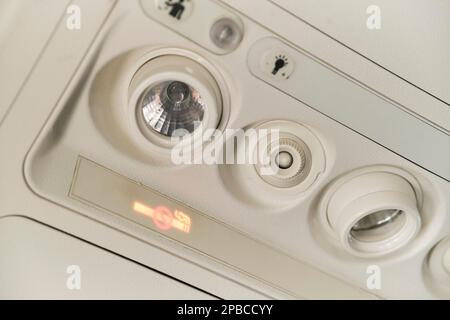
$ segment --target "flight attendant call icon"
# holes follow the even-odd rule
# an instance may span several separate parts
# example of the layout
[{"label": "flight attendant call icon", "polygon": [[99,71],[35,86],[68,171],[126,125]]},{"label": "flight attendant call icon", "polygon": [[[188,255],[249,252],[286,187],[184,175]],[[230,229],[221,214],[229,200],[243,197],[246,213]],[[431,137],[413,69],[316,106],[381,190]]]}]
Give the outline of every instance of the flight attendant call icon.
[{"label": "flight attendant call icon", "polygon": [[162,11],[169,17],[178,20],[183,20],[187,18],[191,14],[193,5],[191,0],[157,0],[157,8]]}]

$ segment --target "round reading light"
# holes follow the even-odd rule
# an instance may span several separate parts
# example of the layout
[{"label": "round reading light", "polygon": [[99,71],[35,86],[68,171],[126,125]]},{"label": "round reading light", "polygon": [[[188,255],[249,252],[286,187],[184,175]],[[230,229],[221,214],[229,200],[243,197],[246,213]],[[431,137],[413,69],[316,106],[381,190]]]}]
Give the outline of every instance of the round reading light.
[{"label": "round reading light", "polygon": [[379,228],[394,221],[398,216],[402,214],[402,211],[394,209],[392,210],[383,210],[375,212],[359,220],[352,228],[352,233],[357,233],[361,231],[373,230],[374,229]]},{"label": "round reading light", "polygon": [[202,97],[198,91],[185,83],[178,81],[166,81],[156,84],[148,89],[144,94],[143,98],[139,107],[142,112],[143,118],[148,127],[165,136],[171,137],[176,135],[181,136],[193,133],[203,121],[205,110],[207,107]]},{"label": "round reading light", "polygon": [[198,129],[202,127],[203,131],[207,129],[216,129],[219,125],[222,115],[222,94],[214,77],[203,65],[187,57],[176,55],[164,55],[153,58],[142,66],[135,75],[130,86],[130,103],[135,105],[136,117],[141,133],[154,144],[168,148],[172,147],[176,142],[171,138],[190,135],[203,139]]},{"label": "round reading light", "polygon": [[[230,84],[223,75],[218,64],[211,63],[204,57],[194,52],[181,48],[154,46],[144,46],[118,55],[102,67],[96,75],[89,96],[89,110],[96,126],[107,141],[122,153],[142,162],[159,166],[188,165],[190,160],[187,156],[190,147],[195,153],[211,142],[211,135],[217,134],[216,128],[221,133],[227,125],[230,113]],[[174,154],[180,155],[176,160]]]},{"label": "round reading light", "polygon": [[379,256],[399,249],[407,244],[419,231],[421,221],[418,208],[418,190],[403,176],[390,172],[369,169],[346,176],[333,183],[325,194],[322,204],[322,223],[334,238],[338,239],[343,247],[353,254],[361,256]]}]

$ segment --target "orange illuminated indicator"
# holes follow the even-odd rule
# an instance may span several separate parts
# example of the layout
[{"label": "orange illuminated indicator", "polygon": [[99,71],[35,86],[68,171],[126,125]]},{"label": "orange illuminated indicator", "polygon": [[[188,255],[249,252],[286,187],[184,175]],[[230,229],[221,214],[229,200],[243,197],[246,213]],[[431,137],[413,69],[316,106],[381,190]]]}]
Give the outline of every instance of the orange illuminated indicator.
[{"label": "orange illuminated indicator", "polygon": [[158,229],[166,231],[173,228],[186,233],[190,233],[191,224],[191,220],[189,216],[182,212],[177,210],[173,213],[169,208],[162,206],[151,208],[139,202],[134,202],[133,210],[150,218]]}]

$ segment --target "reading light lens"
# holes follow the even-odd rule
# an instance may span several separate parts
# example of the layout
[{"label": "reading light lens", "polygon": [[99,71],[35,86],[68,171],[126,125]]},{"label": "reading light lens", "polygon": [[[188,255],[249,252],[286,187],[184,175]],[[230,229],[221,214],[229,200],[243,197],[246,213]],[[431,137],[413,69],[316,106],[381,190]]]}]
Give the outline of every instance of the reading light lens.
[{"label": "reading light lens", "polygon": [[403,227],[406,221],[405,216],[401,210],[392,209],[390,210],[384,210],[372,213],[359,220],[352,228],[350,234],[352,239],[368,243],[367,242],[383,241],[383,239],[388,239],[398,234]]},{"label": "reading light lens", "polygon": [[181,82],[175,81],[171,83],[170,83],[167,88],[167,94],[169,99],[174,103],[180,103],[184,101],[189,98],[190,91],[188,86],[185,83]]},{"label": "reading light lens", "polygon": [[356,232],[361,231],[371,230],[377,228],[379,228],[385,225],[394,221],[403,211],[393,209],[389,210],[384,210],[376,212],[366,216],[358,221],[351,230]]},{"label": "reading light lens", "polygon": [[157,132],[167,137],[182,136],[193,133],[203,120],[206,106],[202,97],[198,91],[187,84],[179,81],[167,81],[153,85],[145,92],[141,101],[141,105],[140,110],[142,111],[143,117],[148,127]]}]

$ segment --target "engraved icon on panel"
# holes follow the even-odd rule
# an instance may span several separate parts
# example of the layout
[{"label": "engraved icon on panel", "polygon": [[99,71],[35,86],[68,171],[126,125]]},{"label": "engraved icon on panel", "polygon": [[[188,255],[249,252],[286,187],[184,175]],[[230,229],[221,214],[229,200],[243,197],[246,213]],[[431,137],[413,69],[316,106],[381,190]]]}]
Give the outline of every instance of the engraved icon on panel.
[{"label": "engraved icon on panel", "polygon": [[192,10],[192,0],[157,0],[156,4],[158,9],[162,11],[168,15],[169,19],[172,18],[178,20],[183,20],[187,18],[190,14]]}]

